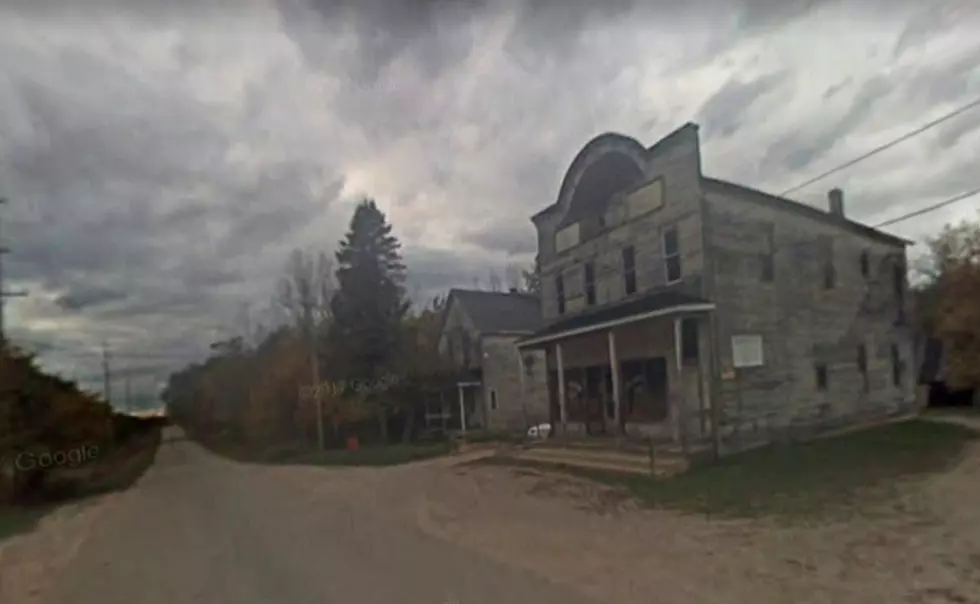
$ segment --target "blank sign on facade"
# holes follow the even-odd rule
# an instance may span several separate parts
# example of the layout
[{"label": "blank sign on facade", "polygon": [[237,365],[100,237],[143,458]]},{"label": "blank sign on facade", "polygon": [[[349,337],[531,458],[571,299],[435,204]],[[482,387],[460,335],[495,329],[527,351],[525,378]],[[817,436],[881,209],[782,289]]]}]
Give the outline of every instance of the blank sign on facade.
[{"label": "blank sign on facade", "polygon": [[732,352],[733,366],[737,368],[762,366],[764,362],[762,336],[758,335],[736,335],[732,337]]}]

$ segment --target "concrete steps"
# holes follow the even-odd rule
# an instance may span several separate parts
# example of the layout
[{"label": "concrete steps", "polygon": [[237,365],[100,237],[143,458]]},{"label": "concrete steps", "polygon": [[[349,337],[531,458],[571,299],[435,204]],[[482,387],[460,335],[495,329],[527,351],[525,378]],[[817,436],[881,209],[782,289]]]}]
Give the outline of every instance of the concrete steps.
[{"label": "concrete steps", "polygon": [[[514,459],[549,464],[645,475],[651,475],[651,467],[649,455],[617,450],[602,449],[595,447],[573,447],[537,446],[529,448],[513,450],[508,455]],[[688,462],[681,456],[664,454],[655,456],[654,473],[657,477],[673,475],[687,470]]]}]

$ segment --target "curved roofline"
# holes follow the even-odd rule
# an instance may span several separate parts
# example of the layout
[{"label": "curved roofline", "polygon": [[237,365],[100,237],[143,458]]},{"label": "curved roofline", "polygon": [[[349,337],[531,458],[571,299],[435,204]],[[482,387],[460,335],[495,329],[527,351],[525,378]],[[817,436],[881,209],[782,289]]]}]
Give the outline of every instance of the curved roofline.
[{"label": "curved roofline", "polygon": [[[560,207],[574,181],[586,160],[595,153],[597,149],[610,144],[625,147],[624,151],[634,151],[638,157],[644,157],[647,149],[634,138],[614,132],[607,132],[594,137],[583,146],[573,159],[565,173],[558,194],[556,205]],[[644,166],[639,165],[640,169],[644,171]]]}]

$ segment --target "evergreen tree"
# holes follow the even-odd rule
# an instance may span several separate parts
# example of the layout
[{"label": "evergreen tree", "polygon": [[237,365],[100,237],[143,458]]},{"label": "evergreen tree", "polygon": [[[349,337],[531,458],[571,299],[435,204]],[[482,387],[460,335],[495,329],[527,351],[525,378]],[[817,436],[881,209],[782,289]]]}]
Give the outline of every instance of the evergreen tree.
[{"label": "evergreen tree", "polygon": [[377,380],[391,369],[397,360],[400,347],[401,320],[410,306],[404,291],[405,270],[400,253],[400,243],[391,233],[392,227],[373,199],[363,199],[355,209],[349,229],[336,254],[337,266],[337,289],[331,301],[332,317],[330,339],[343,350],[343,374],[349,378],[364,380]]}]

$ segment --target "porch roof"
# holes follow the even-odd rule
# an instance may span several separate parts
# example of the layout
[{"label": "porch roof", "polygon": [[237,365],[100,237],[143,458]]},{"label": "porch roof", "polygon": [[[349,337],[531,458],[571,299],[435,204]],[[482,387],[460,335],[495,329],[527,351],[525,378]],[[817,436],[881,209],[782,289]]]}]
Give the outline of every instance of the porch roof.
[{"label": "porch roof", "polygon": [[678,291],[669,290],[656,292],[613,306],[609,306],[556,321],[542,329],[517,341],[518,348],[528,347],[576,335],[584,334],[634,322],[678,313],[711,311],[715,308],[714,304],[705,299]]}]

